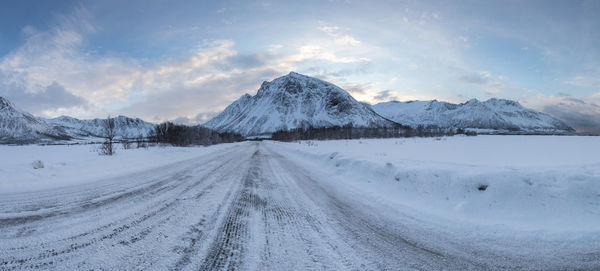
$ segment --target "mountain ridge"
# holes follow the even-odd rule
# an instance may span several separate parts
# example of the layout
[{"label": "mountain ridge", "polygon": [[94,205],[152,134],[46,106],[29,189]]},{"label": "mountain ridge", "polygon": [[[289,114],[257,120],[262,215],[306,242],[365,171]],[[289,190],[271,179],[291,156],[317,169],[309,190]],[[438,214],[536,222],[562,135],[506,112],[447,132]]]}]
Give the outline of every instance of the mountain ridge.
[{"label": "mountain ridge", "polygon": [[[66,130],[71,132],[74,135],[85,137],[96,137],[100,138],[103,137],[103,132],[102,123],[105,119],[96,118],[94,119],[79,119],[72,117],[63,115],[56,118],[47,119],[48,122],[62,127]],[[156,125],[145,121],[139,118],[134,118],[120,115],[115,117],[115,137],[129,139],[140,137],[148,137]]]},{"label": "mountain ridge", "polygon": [[36,117],[26,112],[20,110],[15,107],[14,104],[7,99],[0,97],[0,143],[19,144],[25,144],[43,141],[66,140],[71,138],[65,131],[48,123],[44,119]]},{"label": "mountain ridge", "polygon": [[477,129],[533,133],[537,132],[544,133],[572,133],[576,131],[563,122],[546,114],[523,107],[519,102],[505,99],[491,98],[485,101],[480,101],[476,99],[471,99],[463,103],[456,104],[434,100],[424,101],[408,101],[404,102],[396,101],[379,103],[372,106],[373,110],[390,119],[414,127],[419,125],[471,129]]},{"label": "mountain ridge", "polygon": [[[62,116],[50,119],[46,119],[34,116],[17,108],[13,103],[4,97],[0,97],[0,144],[20,144],[43,143],[65,143],[82,140],[95,140],[103,137],[102,119],[96,118],[97,119],[82,120],[67,116]],[[132,118],[124,116],[117,116],[115,119],[115,132],[116,138],[132,139],[140,136],[144,137],[148,137],[156,125],[142,120],[138,118]]]}]

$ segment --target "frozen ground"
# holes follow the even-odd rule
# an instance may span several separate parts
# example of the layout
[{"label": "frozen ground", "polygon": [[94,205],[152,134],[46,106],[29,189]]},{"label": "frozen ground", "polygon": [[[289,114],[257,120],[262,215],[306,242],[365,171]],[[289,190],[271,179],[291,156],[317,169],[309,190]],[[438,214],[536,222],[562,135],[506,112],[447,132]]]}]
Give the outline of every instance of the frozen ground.
[{"label": "frozen ground", "polygon": [[[116,157],[101,157],[79,145],[75,151],[66,147],[1,147],[0,179],[4,189],[0,193],[0,269],[94,269],[215,270],[230,269],[255,270],[498,270],[541,270],[600,269],[600,158],[596,155],[600,141],[597,137],[563,137],[479,136],[440,139],[406,139],[302,142],[298,143],[248,142],[200,148],[159,148],[147,150],[121,150]],[[47,168],[34,170],[31,161],[44,160]],[[483,192],[476,188],[483,184],[489,185]],[[68,166],[51,168],[62,161]]]}]

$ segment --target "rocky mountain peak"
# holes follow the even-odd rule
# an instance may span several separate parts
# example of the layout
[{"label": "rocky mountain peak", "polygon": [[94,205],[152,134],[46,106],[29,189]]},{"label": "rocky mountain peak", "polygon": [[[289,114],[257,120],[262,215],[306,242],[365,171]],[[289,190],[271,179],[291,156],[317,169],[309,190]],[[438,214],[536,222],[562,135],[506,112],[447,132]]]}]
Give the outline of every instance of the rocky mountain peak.
[{"label": "rocky mountain peak", "polygon": [[6,108],[13,108],[14,110],[14,106],[9,100],[2,97],[0,97],[0,110],[2,110]]},{"label": "rocky mountain peak", "polygon": [[378,115],[368,106],[357,101],[344,90],[328,82],[316,78],[292,72],[286,75],[263,83],[255,96],[243,96],[229,106],[220,114],[205,124],[206,127],[222,132],[235,132],[245,135],[255,135],[268,134],[280,130],[286,130],[305,127],[322,127],[339,126],[351,123],[355,126],[371,127],[392,126],[397,124]]}]

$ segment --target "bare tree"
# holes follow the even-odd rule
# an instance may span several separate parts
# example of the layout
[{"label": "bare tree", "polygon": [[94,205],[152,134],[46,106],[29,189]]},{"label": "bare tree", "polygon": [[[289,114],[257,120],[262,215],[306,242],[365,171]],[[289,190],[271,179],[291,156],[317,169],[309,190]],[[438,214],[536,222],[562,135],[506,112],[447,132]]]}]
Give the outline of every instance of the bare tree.
[{"label": "bare tree", "polygon": [[146,148],[148,147],[146,141],[145,143],[144,137],[140,134],[136,139],[136,147],[139,148]]},{"label": "bare tree", "polygon": [[106,118],[108,119],[103,120],[102,125],[105,141],[102,145],[100,149],[100,153],[103,155],[113,155],[114,153],[113,146],[115,134],[115,119],[110,117],[110,115]]}]

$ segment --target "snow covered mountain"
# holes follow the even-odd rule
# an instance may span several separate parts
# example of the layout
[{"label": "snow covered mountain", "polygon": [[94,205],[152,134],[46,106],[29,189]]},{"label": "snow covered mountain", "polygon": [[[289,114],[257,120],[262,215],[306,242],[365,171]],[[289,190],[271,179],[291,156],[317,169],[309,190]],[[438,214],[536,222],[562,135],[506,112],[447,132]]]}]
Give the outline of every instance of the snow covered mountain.
[{"label": "snow covered mountain", "polygon": [[[102,124],[105,119],[97,119],[82,120],[66,116],[62,116],[48,120],[49,122],[61,127],[67,131],[67,132],[75,137],[103,137],[103,128]],[[138,118],[132,118],[124,116],[115,117],[115,132],[116,138],[125,138],[129,139],[136,138],[140,136],[147,137],[156,125],[142,120]]]},{"label": "snow covered mountain", "polygon": [[43,119],[35,117],[28,113],[18,110],[11,102],[0,96],[0,143],[5,144],[10,143],[15,144],[21,144],[45,141],[62,140],[67,140],[71,138],[64,130],[49,123]]},{"label": "snow covered mountain", "polygon": [[256,95],[252,96],[247,93],[230,105],[221,113],[203,125],[219,132],[235,132],[247,136],[253,136],[269,134],[279,130],[287,130],[296,128],[342,126],[350,123],[359,127],[390,127],[397,124],[376,114],[369,106],[357,101],[346,91],[330,83],[311,77],[292,72],[287,75],[277,78],[270,82],[263,82]]},{"label": "snow covered mountain", "polygon": [[[0,96],[0,144],[18,144],[41,143],[49,143],[96,140],[103,137],[102,119],[81,120],[67,116],[63,116],[52,119],[43,119],[17,109],[10,101]],[[147,137],[156,125],[137,118],[131,118],[124,116],[119,116],[115,118],[115,132],[116,138],[124,138],[129,139],[136,138],[140,136]]]},{"label": "snow covered mountain", "polygon": [[572,128],[560,121],[545,114],[525,108],[515,101],[493,98],[483,102],[473,99],[461,104],[454,104],[435,100],[429,101],[415,101],[401,102],[395,101],[376,104],[372,106],[373,110],[385,117],[397,122],[414,127],[421,125],[433,125],[441,127],[448,127],[478,129],[501,131],[532,133],[568,133],[575,132]]}]

